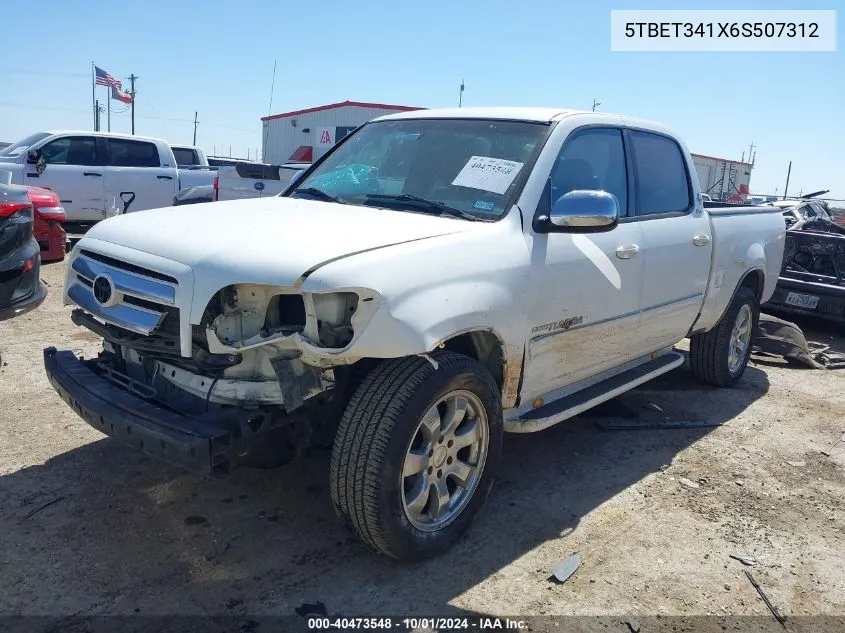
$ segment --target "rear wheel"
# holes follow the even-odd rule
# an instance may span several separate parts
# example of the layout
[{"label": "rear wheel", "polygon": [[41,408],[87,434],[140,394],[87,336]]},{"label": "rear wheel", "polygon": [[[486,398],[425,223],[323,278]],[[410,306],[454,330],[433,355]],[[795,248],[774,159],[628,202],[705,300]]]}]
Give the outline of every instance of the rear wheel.
[{"label": "rear wheel", "polygon": [[331,494],[338,514],[364,540],[379,551],[397,559],[412,560],[431,557],[450,547],[465,531],[484,502],[490,490],[501,450],[503,427],[500,393],[491,375],[481,364],[463,355],[447,352],[432,356],[434,362],[418,357],[388,361],[376,367],[353,395],[343,415],[332,454],[331,473]]},{"label": "rear wheel", "polygon": [[750,355],[753,337],[759,320],[759,302],[756,295],[750,288],[740,287],[720,322],[710,331],[691,337],[690,352],[690,365],[694,377],[702,382],[722,387],[732,386],[744,374]]}]

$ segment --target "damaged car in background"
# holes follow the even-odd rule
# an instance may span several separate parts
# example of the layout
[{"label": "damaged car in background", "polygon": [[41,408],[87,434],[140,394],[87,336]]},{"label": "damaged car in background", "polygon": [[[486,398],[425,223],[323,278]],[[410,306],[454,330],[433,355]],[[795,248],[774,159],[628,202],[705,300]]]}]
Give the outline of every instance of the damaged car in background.
[{"label": "damaged car in background", "polygon": [[837,218],[823,200],[802,200],[791,205],[786,200],[775,204],[782,209],[787,229],[782,270],[774,294],[764,308],[773,312],[787,313],[814,316],[845,324],[845,228],[836,223]]},{"label": "damaged car in background", "polygon": [[237,466],[281,464],[315,446],[331,447],[330,488],[335,511],[369,546],[396,559],[420,559],[443,552],[460,538],[489,495],[506,432],[527,433],[548,428],[684,364],[674,344],[689,336],[691,373],[701,382],[727,388],[742,379],[762,302],[771,297],[781,265],[785,227],[780,210],[770,207],[704,208],[692,156],[672,130],[653,122],[602,113],[525,107],[410,111],[376,119],[340,141],[280,196],[202,204],[117,216],[91,228],[70,254],[65,289],[74,322],[102,336],[103,350],[94,358],[80,359],[71,351],[43,350],[47,378],[66,403],[94,428],[155,456],[204,472],[225,473]]},{"label": "damaged car in background", "polygon": [[36,203],[26,187],[16,185],[0,184],[0,320],[4,320],[17,316],[34,309],[42,303],[47,294],[47,288],[40,278],[41,261],[39,244],[34,235],[35,205],[42,200],[36,197]]}]

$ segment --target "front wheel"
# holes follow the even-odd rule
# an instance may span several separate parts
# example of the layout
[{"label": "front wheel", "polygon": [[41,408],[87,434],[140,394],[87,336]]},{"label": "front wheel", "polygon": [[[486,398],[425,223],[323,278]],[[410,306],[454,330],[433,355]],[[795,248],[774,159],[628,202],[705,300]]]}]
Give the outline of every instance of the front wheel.
[{"label": "front wheel", "polygon": [[331,464],[331,494],[337,513],[361,538],[382,553],[401,560],[416,560],[431,557],[449,548],[463,533],[483,504],[491,488],[501,449],[503,430],[501,396],[492,376],[477,360],[446,351],[428,358],[413,357],[384,362],[373,370],[351,398],[342,417],[334,445]]},{"label": "front wheel", "polygon": [[753,338],[759,319],[759,302],[756,295],[750,288],[741,287],[718,324],[710,331],[692,336],[690,346],[690,364],[693,375],[699,381],[719,387],[728,387],[736,383],[745,371],[749,360]]}]

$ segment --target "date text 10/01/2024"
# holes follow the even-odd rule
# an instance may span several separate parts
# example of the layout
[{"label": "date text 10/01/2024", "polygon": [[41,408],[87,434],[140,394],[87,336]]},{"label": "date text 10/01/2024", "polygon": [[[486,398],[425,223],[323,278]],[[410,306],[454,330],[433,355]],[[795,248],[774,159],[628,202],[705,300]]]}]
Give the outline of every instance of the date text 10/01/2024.
[{"label": "date text 10/01/2024", "polygon": [[522,630],[527,628],[527,623],[522,620],[496,617],[450,618],[426,617],[400,618],[386,618],[308,618],[308,626],[309,630],[388,630],[392,629],[403,630],[471,630],[482,631],[505,630]]}]

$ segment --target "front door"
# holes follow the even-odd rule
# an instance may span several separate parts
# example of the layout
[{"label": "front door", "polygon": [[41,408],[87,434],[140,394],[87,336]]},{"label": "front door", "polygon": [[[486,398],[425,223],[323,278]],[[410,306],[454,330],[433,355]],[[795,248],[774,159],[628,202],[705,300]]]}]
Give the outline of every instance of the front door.
[{"label": "front door", "polygon": [[[624,217],[614,229],[601,233],[571,234],[558,233],[533,234],[527,346],[521,399],[525,402],[622,364],[632,358],[633,341],[637,335],[643,275],[642,238],[640,223]],[[555,199],[575,189],[602,190],[613,194],[618,201],[621,215],[627,216],[629,195],[625,153],[621,130],[612,128],[586,128],[569,134],[558,156],[537,213],[547,213]]]},{"label": "front door", "polygon": [[130,212],[172,206],[177,184],[177,173],[174,167],[162,167],[158,148],[154,142],[116,138],[107,138],[109,159],[107,171],[105,191],[107,199],[116,206],[118,213]]},{"label": "front door", "polygon": [[67,222],[80,222],[97,221],[105,218],[104,187],[104,157],[99,154],[95,136],[63,136],[50,141],[41,148],[46,164],[45,170],[39,175],[34,164],[25,164],[25,185],[47,188],[57,193],[65,210]]}]

